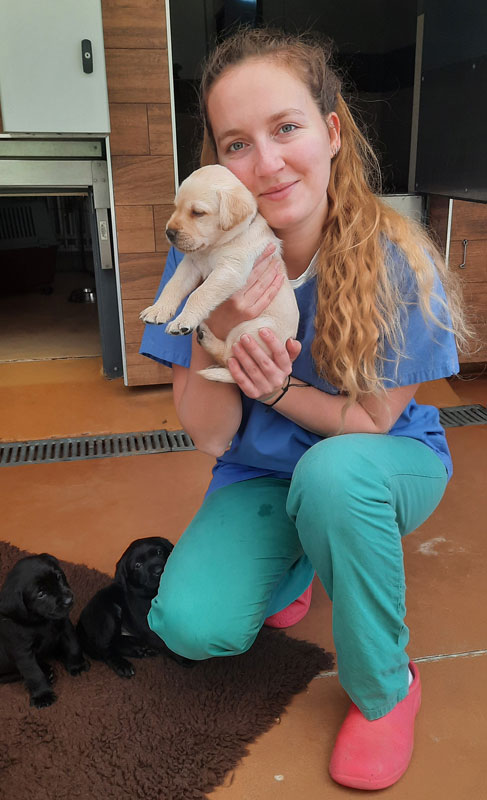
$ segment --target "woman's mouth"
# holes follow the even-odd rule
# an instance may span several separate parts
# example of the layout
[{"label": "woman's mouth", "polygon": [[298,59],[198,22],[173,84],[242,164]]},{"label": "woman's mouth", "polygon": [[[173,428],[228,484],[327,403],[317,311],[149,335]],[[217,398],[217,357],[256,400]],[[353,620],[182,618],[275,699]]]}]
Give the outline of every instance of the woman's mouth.
[{"label": "woman's mouth", "polygon": [[260,196],[270,200],[274,200],[277,201],[285,199],[292,193],[294,187],[297,185],[298,181],[297,180],[276,185],[271,187],[264,192],[261,192]]}]

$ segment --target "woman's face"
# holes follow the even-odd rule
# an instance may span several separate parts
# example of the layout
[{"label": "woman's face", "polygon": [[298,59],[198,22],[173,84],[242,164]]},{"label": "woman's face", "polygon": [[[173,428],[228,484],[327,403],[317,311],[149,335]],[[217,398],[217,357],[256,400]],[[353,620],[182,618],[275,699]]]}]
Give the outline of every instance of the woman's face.
[{"label": "woman's face", "polygon": [[318,243],[328,208],[327,191],[330,173],[331,149],[339,144],[339,119],[333,112],[324,120],[307,87],[294,73],[269,60],[251,60],[226,71],[213,86],[208,96],[207,109],[216,144],[219,163],[230,169],[257,198],[259,210],[279,237],[285,240],[292,233],[304,234],[309,244],[311,236]]}]

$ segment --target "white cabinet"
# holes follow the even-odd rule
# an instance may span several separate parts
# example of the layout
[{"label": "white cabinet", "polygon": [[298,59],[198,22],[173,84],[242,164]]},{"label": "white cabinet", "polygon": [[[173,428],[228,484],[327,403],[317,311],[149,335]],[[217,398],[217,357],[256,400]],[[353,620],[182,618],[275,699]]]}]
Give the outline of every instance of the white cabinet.
[{"label": "white cabinet", "polygon": [[32,133],[86,133],[105,134],[110,132],[101,7],[101,0],[0,0],[0,101],[4,132],[17,134]]}]

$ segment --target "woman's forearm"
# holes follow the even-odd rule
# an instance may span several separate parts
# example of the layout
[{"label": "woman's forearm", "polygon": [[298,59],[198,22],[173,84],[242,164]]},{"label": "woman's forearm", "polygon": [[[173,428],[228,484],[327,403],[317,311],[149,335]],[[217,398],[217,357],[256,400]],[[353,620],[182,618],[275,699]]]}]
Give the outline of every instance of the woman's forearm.
[{"label": "woman's forearm", "polygon": [[[289,389],[274,406],[277,411],[307,430],[322,436],[330,436],[349,433],[387,433],[397,420],[416,392],[417,385],[400,387],[387,391],[381,396],[367,396],[349,406],[343,418],[343,411],[348,399],[342,395],[330,395],[293,378]],[[271,398],[266,405],[271,404],[275,398]]]},{"label": "woman's forearm", "polygon": [[191,366],[187,369],[181,367],[173,369],[174,375],[173,390],[176,409],[180,422],[193,440],[198,450],[219,457],[227,449],[241,422],[242,410],[240,393],[237,385],[211,381],[198,375],[198,371],[215,363],[213,359],[197,342],[193,333]]}]

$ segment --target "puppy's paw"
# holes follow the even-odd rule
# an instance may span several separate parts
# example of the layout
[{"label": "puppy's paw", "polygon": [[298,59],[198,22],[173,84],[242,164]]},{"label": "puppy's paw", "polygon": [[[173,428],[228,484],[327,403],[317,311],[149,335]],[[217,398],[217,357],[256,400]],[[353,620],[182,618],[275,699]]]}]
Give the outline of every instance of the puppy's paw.
[{"label": "puppy's paw", "polygon": [[121,657],[108,663],[120,678],[132,678],[135,674],[135,670],[131,663],[127,660]]},{"label": "puppy's paw", "polygon": [[149,648],[146,648],[144,657],[155,657],[161,655],[161,651],[151,648],[147,647]]},{"label": "puppy's paw", "polygon": [[196,330],[197,336],[197,340],[198,344],[204,346],[206,340],[212,335],[210,330],[204,322],[202,322],[197,326]]},{"label": "puppy's paw", "polygon": [[54,670],[52,666],[46,662],[43,662],[39,664],[43,672],[48,683],[52,686],[54,679]]},{"label": "puppy's paw", "polygon": [[165,332],[172,335],[187,335],[192,333],[196,324],[189,318],[185,319],[179,316],[165,327]]},{"label": "puppy's paw", "polygon": [[141,312],[139,316],[142,321],[146,323],[156,324],[158,325],[163,324],[169,320],[172,314],[168,313],[166,309],[162,308],[156,304],[148,307]]},{"label": "puppy's paw", "polygon": [[57,695],[51,690],[47,690],[36,695],[32,695],[30,701],[30,705],[40,709],[52,705],[57,699]]},{"label": "puppy's paw", "polygon": [[180,655],[171,650],[166,646],[164,650],[167,656],[168,656],[178,664],[183,667],[190,668],[194,667],[198,662]]},{"label": "puppy's paw", "polygon": [[148,647],[144,645],[138,645],[131,648],[130,656],[136,658],[141,658],[150,657],[158,655],[158,651],[152,648]]},{"label": "puppy's paw", "polygon": [[83,658],[82,661],[76,663],[70,664],[66,664],[66,669],[68,673],[72,676],[76,676],[80,675],[84,671],[88,671],[91,666],[90,662],[86,659]]}]

